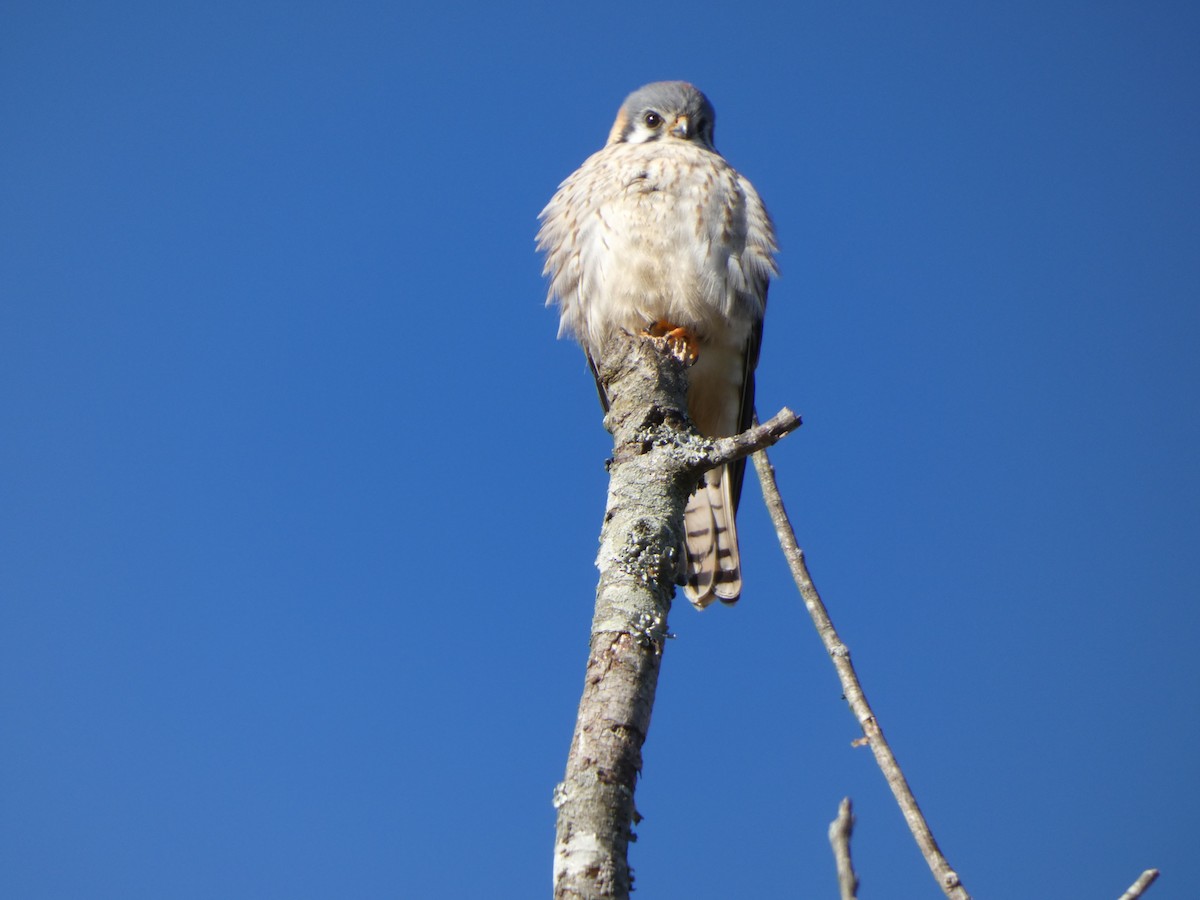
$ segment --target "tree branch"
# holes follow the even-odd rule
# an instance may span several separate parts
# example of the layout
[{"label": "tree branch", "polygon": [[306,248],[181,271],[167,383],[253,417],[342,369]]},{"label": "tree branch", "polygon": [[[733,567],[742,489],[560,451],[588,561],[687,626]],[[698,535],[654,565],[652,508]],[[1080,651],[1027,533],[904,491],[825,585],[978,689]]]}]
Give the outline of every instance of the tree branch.
[{"label": "tree branch", "polygon": [[686,380],[682,366],[670,356],[660,356],[649,342],[627,340],[610,343],[600,375],[610,406],[604,423],[615,439],[607,506],[597,561],[600,571],[585,682],[563,782],[554,791],[558,813],[554,867],[554,898],[627,898],[633,883],[626,855],[636,817],[634,791],[655,694],[675,575],[678,569],[679,523],[687,496],[696,481],[661,449],[686,420]]},{"label": "tree branch", "polygon": [[850,840],[855,822],[850,798],[846,797],[840,803],[837,817],[829,826],[828,836],[834,853],[839,884],[840,900],[856,900],[858,880],[853,867],[850,850]]},{"label": "tree branch", "polygon": [[781,411],[765,423],[754,425],[741,434],[725,438],[713,439],[712,450],[706,455],[704,468],[708,469],[737,460],[773,445],[803,424],[801,417],[785,406]]},{"label": "tree branch", "polygon": [[797,542],[777,487],[773,469],[764,450],[753,455],[767,507],[795,581],[822,642],[833,661],[847,701],[856,717],[913,835],[940,887],[950,900],[970,900],[970,896],[941,852],[874,714],[851,663],[849,650],[839,637],[807,569],[803,552]]},{"label": "tree branch", "polygon": [[597,562],[600,571],[584,688],[563,782],[556,787],[554,801],[558,811],[554,868],[554,898],[628,898],[633,881],[626,854],[638,816],[634,803],[636,780],[642,765],[641,750],[648,731],[672,596],[682,576],[683,511],[703,471],[773,443],[800,424],[799,418],[786,410],[770,422],[735,437],[715,441],[698,437],[686,415],[687,381],[685,365],[651,341],[620,334],[604,349],[598,375],[610,407],[604,421],[614,440],[608,497]]},{"label": "tree branch", "polygon": [[[695,434],[686,414],[687,381],[685,365],[654,342],[619,334],[605,350],[598,374],[610,406],[604,422],[614,439],[608,498],[597,563],[600,570],[585,684],[563,781],[555,789],[554,804],[558,812],[554,867],[555,900],[627,900],[633,884],[626,853],[637,821],[634,792],[651,715],[673,591],[682,574],[683,509],[702,472],[753,453],[766,504],[794,578],[822,642],[832,658],[848,702],[914,836],[940,887],[950,900],[970,900],[969,894],[942,854],[871,709],[843,644],[813,583],[781,498],[765,449],[801,425],[801,419],[786,408],[769,421],[730,438],[704,439]],[[853,900],[858,887],[848,848],[854,820],[847,797],[828,833],[837,859],[841,900]],[[1159,875],[1150,868],[1119,900],[1137,900]]]},{"label": "tree branch", "polygon": [[1118,900],[1138,900],[1160,875],[1159,870],[1155,869],[1147,869]]}]

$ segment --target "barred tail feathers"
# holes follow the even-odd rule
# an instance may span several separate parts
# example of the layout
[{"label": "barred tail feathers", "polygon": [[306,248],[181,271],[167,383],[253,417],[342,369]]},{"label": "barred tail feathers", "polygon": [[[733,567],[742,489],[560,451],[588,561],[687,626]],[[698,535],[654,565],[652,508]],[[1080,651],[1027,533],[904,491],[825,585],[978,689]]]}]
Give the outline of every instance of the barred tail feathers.
[{"label": "barred tail feathers", "polygon": [[690,498],[684,516],[687,570],[685,594],[697,608],[703,609],[716,599],[732,604],[740,597],[742,584],[731,479],[726,467],[722,466],[707,473],[704,482]]}]

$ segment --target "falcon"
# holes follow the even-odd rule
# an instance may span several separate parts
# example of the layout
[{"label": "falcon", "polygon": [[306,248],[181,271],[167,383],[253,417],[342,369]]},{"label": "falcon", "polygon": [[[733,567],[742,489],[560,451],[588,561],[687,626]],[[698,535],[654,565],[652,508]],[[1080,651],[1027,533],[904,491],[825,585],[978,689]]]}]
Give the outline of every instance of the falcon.
[{"label": "falcon", "polygon": [[[754,411],[754,372],[758,358],[769,279],[778,273],[774,259],[777,248],[772,222],[754,187],[714,149],[714,109],[704,94],[690,83],[673,81],[648,84],[627,96],[604,145],[563,182],[539,217],[538,248],[544,254],[549,286],[547,305],[558,305],[561,335],[573,335],[582,346],[595,374],[607,340],[617,331],[666,337],[695,360],[689,372],[688,413],[697,430],[706,437],[730,436],[748,428]],[[744,460],[709,471],[688,501],[685,516],[686,596],[701,610],[715,599],[732,604],[741,596],[742,580],[735,517],[746,464]]]}]

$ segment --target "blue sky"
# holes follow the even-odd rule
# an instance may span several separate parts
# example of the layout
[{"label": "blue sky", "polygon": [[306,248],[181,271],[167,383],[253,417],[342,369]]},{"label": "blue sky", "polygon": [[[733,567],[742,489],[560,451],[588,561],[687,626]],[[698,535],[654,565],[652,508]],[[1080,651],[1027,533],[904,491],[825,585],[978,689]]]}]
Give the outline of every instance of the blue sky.
[{"label": "blue sky", "polygon": [[[549,892],[553,786],[561,775],[582,680],[608,444],[581,353],[556,337],[533,244],[536,214],[562,179],[601,144],[623,95],[647,81],[681,77],[702,86],[718,109],[717,147],[757,185],[779,225],[783,277],[773,286],[758,381],[760,413],[792,405],[807,423],[772,455],[813,572],[944,850],[976,896],[1116,896],[1147,866],[1163,868],[1155,899],[1193,897],[1200,882],[1197,547],[1200,536],[1200,353],[1200,12],[1186,3],[526,4],[50,3],[9,3],[0,32],[0,655],[0,895],[13,898],[530,897]],[[645,818],[632,857],[641,897],[835,896],[825,830],[843,794],[857,803],[855,854],[865,897],[926,898],[937,892],[866,750],[796,595],[750,476],[740,519],[747,588],[737,609],[676,607],[637,803]]]}]

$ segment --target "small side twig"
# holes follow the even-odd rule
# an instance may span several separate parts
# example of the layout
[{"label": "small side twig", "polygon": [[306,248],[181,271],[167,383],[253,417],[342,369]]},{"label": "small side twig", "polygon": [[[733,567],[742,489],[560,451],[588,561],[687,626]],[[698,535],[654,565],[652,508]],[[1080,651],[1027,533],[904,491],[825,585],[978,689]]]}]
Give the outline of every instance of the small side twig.
[{"label": "small side twig", "polygon": [[714,439],[712,450],[706,454],[703,463],[704,468],[713,468],[737,460],[773,445],[803,424],[801,417],[790,409],[785,407],[765,423],[759,424],[756,419],[751,427],[740,434],[730,437]]},{"label": "small side twig", "polygon": [[840,900],[856,900],[858,885],[858,879],[853,867],[850,850],[850,840],[855,822],[850,798],[846,797],[840,803],[837,817],[830,824],[828,834],[835,858],[839,886]]},{"label": "small side twig", "polygon": [[1155,869],[1147,869],[1118,900],[1138,900],[1160,875],[1159,870]]},{"label": "small side twig", "polygon": [[856,717],[913,835],[938,884],[950,900],[970,900],[970,896],[941,851],[896,760],[866,697],[850,660],[850,651],[840,638],[808,572],[803,553],[797,542],[777,487],[773,469],[764,450],[753,455],[768,510],[795,581],[822,642],[833,661],[847,701]]}]

